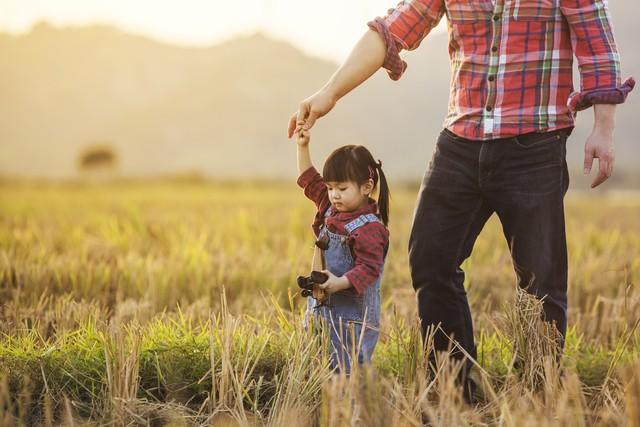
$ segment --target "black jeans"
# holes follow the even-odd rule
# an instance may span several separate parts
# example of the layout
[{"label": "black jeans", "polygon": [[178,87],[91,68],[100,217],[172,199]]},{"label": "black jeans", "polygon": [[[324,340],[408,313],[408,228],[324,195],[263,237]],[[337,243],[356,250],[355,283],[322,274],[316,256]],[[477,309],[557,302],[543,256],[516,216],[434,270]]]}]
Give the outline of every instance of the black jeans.
[{"label": "black jeans", "polygon": [[[511,253],[518,286],[543,299],[544,319],[555,323],[563,338],[559,344],[563,348],[566,328],[567,294],[567,253],[563,199],[570,183],[566,159],[566,141],[572,129],[485,141],[473,141],[462,138],[445,129],[440,135],[431,161],[423,179],[415,211],[409,246],[409,254],[412,282],[417,293],[418,309],[424,338],[428,328],[440,324],[441,330],[434,334],[435,351],[444,351],[451,347],[449,335],[475,359],[477,355],[474,341],[472,319],[464,286],[465,273],[459,266],[470,256],[476,238],[491,215],[497,212]],[[453,357],[463,358],[463,353],[454,349]]]}]

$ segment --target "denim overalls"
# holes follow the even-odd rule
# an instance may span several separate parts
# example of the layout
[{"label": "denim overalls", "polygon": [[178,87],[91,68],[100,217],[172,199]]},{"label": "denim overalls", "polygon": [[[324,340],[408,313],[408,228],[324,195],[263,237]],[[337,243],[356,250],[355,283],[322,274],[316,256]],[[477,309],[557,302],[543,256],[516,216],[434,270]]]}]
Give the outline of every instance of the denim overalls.
[{"label": "denim overalls", "polygon": [[[384,264],[376,281],[365,289],[362,295],[358,295],[355,289],[351,288],[329,295],[325,305],[316,308],[317,303],[312,297],[308,297],[305,318],[305,326],[312,315],[317,315],[316,319],[321,320],[330,333],[331,348],[331,368],[340,369],[344,367],[346,374],[350,373],[350,356],[357,349],[358,364],[369,363],[379,335],[380,305],[380,282]],[[329,248],[323,252],[327,270],[339,277],[343,275],[355,266],[349,245],[349,236],[332,233],[323,224],[318,237],[326,233],[329,237]],[[350,235],[353,231],[369,222],[381,222],[375,214],[367,214],[359,217],[347,224],[345,228]],[[325,214],[326,218],[331,212],[330,207]]]}]

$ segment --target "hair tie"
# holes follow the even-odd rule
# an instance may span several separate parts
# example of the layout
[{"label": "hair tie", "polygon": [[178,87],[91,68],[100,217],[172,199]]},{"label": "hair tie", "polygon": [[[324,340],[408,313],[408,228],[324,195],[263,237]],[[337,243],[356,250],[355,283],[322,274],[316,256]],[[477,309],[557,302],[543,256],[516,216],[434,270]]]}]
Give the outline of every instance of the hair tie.
[{"label": "hair tie", "polygon": [[378,169],[381,169],[382,167],[382,161],[380,160],[378,160],[377,165],[376,165]]}]

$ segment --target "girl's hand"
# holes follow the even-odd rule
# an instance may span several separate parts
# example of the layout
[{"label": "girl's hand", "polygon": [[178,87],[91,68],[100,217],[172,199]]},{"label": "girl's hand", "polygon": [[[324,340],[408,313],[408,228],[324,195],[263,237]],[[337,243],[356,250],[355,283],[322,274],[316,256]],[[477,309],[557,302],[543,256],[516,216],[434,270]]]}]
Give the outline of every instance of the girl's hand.
[{"label": "girl's hand", "polygon": [[304,147],[308,145],[310,141],[310,132],[302,127],[304,125],[304,121],[300,121],[302,122],[298,122],[298,127],[297,127],[295,132],[296,136],[296,142],[298,146]]},{"label": "girl's hand", "polygon": [[[327,87],[322,89],[313,95],[301,102],[298,109],[290,118],[288,125],[288,137],[291,138],[296,128],[301,126],[298,123],[302,121],[307,130],[311,129],[317,119],[327,114],[335,105],[339,98],[331,88]],[[380,39],[374,37],[375,42],[379,42]]]},{"label": "girl's hand", "polygon": [[322,270],[322,272],[328,275],[329,279],[324,283],[317,286],[321,289],[328,293],[328,294],[332,294],[344,290],[348,289],[352,286],[348,279],[344,276],[338,277],[334,275],[334,274],[327,270]]}]

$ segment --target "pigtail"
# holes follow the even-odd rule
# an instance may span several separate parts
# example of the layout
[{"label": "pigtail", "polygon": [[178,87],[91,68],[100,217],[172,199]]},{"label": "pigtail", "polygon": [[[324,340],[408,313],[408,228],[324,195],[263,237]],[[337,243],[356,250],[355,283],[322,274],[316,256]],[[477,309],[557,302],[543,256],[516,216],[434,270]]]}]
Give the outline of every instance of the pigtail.
[{"label": "pigtail", "polygon": [[382,169],[382,163],[379,159],[376,166],[379,178],[379,190],[378,205],[381,218],[385,226],[388,226],[389,220],[389,204],[390,194],[387,181],[384,173]]}]

